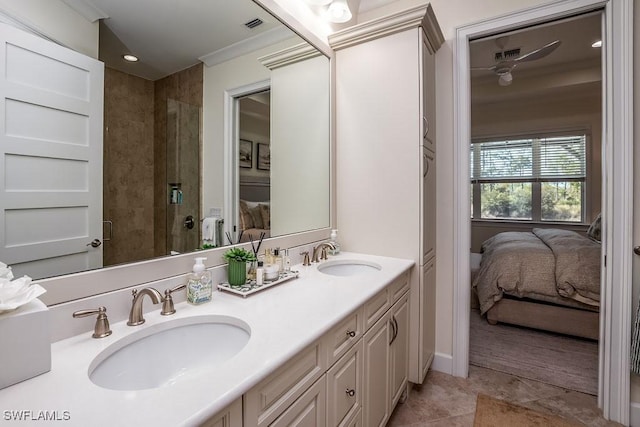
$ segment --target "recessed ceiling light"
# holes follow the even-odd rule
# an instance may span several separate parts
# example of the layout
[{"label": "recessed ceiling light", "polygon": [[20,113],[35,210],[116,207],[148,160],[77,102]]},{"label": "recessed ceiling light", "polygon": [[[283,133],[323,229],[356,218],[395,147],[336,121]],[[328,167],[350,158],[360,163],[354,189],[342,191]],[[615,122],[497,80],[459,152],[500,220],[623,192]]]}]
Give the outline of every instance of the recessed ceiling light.
[{"label": "recessed ceiling light", "polygon": [[123,54],[123,59],[129,62],[136,62],[140,59],[134,55],[130,54],[125,54],[124,56]]},{"label": "recessed ceiling light", "polygon": [[590,45],[594,48],[601,48],[602,46],[602,40],[598,40],[591,44],[593,45]]}]

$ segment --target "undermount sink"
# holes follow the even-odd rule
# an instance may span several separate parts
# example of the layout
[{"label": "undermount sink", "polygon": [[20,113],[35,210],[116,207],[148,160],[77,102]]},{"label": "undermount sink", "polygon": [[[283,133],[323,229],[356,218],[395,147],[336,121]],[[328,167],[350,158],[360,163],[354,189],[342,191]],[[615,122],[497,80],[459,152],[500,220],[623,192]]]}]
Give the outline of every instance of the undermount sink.
[{"label": "undermount sink", "polygon": [[375,263],[361,260],[332,260],[321,264],[317,267],[319,271],[325,274],[336,276],[351,276],[375,272],[381,270],[381,266]]},{"label": "undermount sink", "polygon": [[244,348],[250,337],[250,328],[246,323],[236,318],[225,316],[197,316],[173,320],[157,324],[123,338],[104,350],[94,359],[89,368],[89,376],[92,382],[101,387],[114,390],[143,390],[171,385],[181,377],[197,375],[202,371],[229,360]]}]

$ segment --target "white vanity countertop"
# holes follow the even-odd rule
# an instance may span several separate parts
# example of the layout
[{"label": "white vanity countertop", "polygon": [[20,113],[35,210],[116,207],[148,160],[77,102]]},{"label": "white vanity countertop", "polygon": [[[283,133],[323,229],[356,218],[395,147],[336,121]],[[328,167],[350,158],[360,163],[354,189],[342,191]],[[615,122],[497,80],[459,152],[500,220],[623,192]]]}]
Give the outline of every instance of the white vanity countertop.
[{"label": "white vanity countertop", "polygon": [[[112,336],[94,340],[89,332],[52,344],[52,371],[0,391],[0,411],[29,410],[34,416],[41,411],[56,411],[61,418],[65,410],[70,420],[62,422],[66,426],[111,426],[118,425],[163,426],[198,425],[229,405],[294,355],[319,338],[339,321],[363,304],[413,265],[414,261],[350,253],[343,253],[329,260],[356,259],[377,263],[382,267],[381,271],[346,277],[329,276],[318,271],[316,265],[308,266],[296,265],[292,269],[300,271],[300,277],[244,298],[224,292],[214,292],[213,301],[199,306],[192,306],[186,303],[176,304],[177,313],[171,316],[160,316],[160,304],[145,315],[146,323],[132,328],[123,321],[111,325]],[[131,334],[164,322],[179,318],[213,314],[239,318],[251,327],[251,336],[246,346],[235,356],[219,365],[208,368],[205,374],[190,378],[182,377],[170,385],[140,391],[117,391],[102,388],[92,383],[88,376],[89,365],[100,352],[115,342]],[[145,297],[144,305],[148,310],[152,301]],[[2,412],[2,425],[9,421]],[[26,421],[16,421],[15,424],[25,425]]]}]

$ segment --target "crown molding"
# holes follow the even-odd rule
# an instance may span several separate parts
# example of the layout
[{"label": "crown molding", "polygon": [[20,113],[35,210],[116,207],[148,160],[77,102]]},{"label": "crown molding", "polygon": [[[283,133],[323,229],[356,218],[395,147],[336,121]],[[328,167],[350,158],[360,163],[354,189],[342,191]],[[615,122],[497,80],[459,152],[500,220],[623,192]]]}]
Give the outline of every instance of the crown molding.
[{"label": "crown molding", "polygon": [[338,50],[417,27],[422,27],[428,41],[429,48],[434,52],[444,43],[444,37],[430,3],[412,8],[384,17],[365,22],[337,32],[328,36],[330,46],[335,50]]},{"label": "crown molding", "polygon": [[322,55],[316,48],[307,43],[302,43],[258,58],[258,61],[271,70],[298,62]]},{"label": "crown molding", "polygon": [[105,19],[109,17],[107,14],[94,5],[84,0],[63,0],[70,8],[74,10],[90,22],[95,22],[100,19]]},{"label": "crown molding", "polygon": [[206,66],[210,67],[249,53],[285,40],[293,37],[291,31],[283,25],[278,27],[265,31],[247,39],[218,50],[200,57],[198,59],[203,62]]}]

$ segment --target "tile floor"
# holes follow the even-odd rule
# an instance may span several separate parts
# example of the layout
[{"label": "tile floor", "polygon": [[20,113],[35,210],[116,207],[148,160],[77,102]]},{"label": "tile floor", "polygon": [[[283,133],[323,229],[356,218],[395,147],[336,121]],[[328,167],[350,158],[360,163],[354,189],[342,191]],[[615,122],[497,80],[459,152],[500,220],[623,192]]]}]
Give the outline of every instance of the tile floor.
[{"label": "tile floor", "polygon": [[425,384],[413,388],[407,401],[398,405],[387,425],[391,427],[444,427],[473,426],[477,393],[481,393],[518,404],[541,412],[550,413],[587,426],[620,426],[620,424],[604,420],[597,406],[597,400],[595,396],[572,391],[480,367],[470,366],[469,377],[464,379],[433,371],[429,372]]}]

